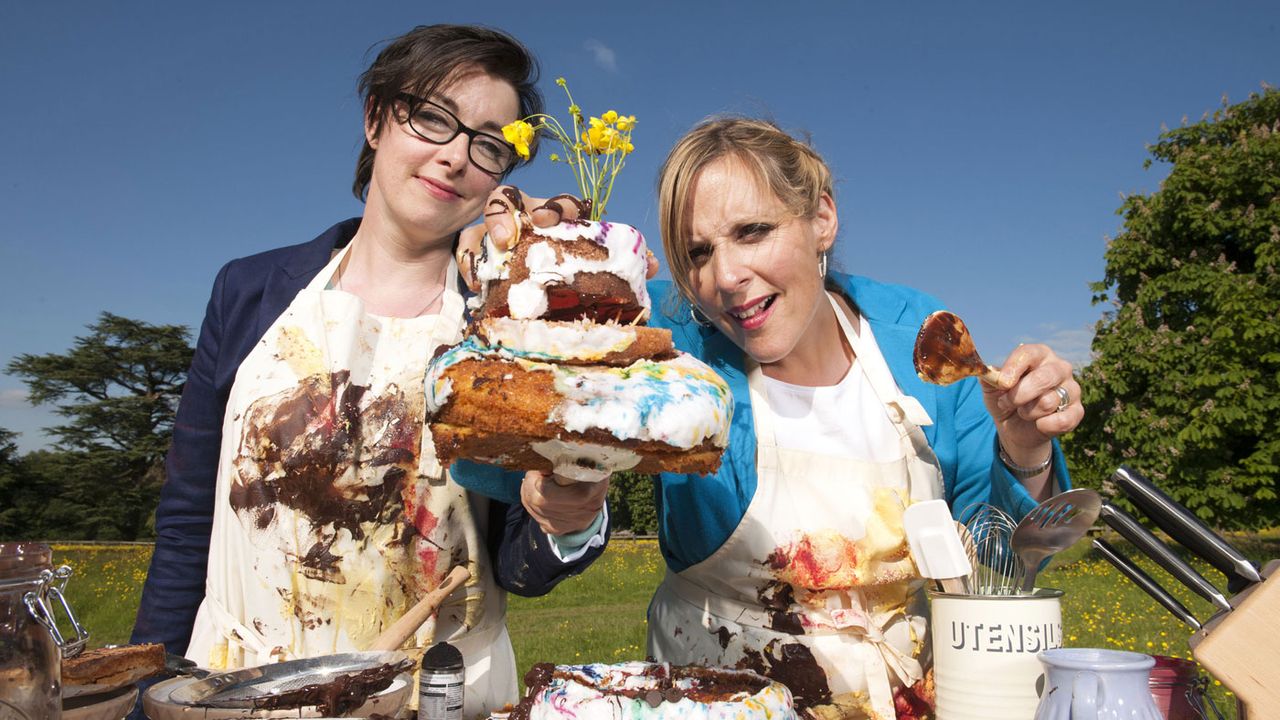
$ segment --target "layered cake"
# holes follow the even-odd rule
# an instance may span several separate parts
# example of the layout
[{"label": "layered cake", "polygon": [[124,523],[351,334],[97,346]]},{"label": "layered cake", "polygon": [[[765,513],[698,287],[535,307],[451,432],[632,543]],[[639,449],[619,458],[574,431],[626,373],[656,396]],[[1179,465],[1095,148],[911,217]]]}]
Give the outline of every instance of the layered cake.
[{"label": "layered cake", "polygon": [[577,480],[598,481],[615,471],[701,473],[715,472],[727,441],[733,401],[726,383],[705,364],[673,348],[670,331],[644,326],[652,307],[645,285],[648,251],[641,233],[629,226],[609,222],[568,221],[548,229],[520,222],[519,240],[509,251],[500,251],[488,241],[472,269],[483,290],[471,303],[475,321],[462,343],[444,349],[427,370],[427,407],[435,449],[443,464],[463,457],[516,470],[540,470]]},{"label": "layered cake", "polygon": [[509,714],[510,720],[614,720],[672,718],[704,720],[768,720],[797,718],[789,689],[753,672],[641,662],[556,666],[546,663],[535,665],[525,677],[526,695]]}]

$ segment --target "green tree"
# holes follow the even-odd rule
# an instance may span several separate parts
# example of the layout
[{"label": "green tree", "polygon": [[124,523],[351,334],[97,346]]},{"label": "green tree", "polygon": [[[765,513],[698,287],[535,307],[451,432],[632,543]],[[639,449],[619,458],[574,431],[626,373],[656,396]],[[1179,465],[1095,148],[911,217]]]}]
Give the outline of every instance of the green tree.
[{"label": "green tree", "polygon": [[10,540],[34,538],[38,523],[39,507],[37,497],[33,496],[30,478],[14,441],[18,434],[0,427],[0,540]]},{"label": "green tree", "polygon": [[47,431],[58,438],[55,452],[41,458],[40,475],[60,488],[51,505],[52,519],[65,538],[134,539],[147,532],[163,478],[161,466],[171,435],[174,416],[192,354],[188,331],[183,326],[149,324],[103,312],[86,337],[77,337],[71,350],[64,354],[21,355],[9,362],[8,372],[24,378],[32,404],[57,403],[57,412],[69,421]]},{"label": "green tree", "polygon": [[1105,278],[1092,286],[1095,302],[1112,304],[1096,327],[1093,362],[1081,371],[1087,417],[1067,443],[1074,471],[1087,481],[1105,478],[1121,463],[1143,472],[1203,518],[1224,528],[1274,525],[1280,514],[1276,484],[1280,461],[1280,274],[1280,91],[1268,87],[1242,103],[1224,106],[1199,122],[1164,132],[1149,150],[1153,161],[1169,165],[1169,174],[1154,194],[1128,196],[1118,212],[1124,219],[1123,231],[1108,244]]},{"label": "green tree", "polygon": [[654,480],[651,476],[622,471],[612,476],[607,496],[609,505],[611,524],[615,531],[628,531],[638,534],[655,534],[657,530],[657,515],[654,497]]}]

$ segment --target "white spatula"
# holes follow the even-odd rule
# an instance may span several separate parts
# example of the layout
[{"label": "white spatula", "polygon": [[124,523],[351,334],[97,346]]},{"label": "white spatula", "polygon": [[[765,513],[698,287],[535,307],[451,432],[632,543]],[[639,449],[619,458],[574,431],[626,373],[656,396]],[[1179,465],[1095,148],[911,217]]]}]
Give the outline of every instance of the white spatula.
[{"label": "white spatula", "polygon": [[968,579],[973,568],[945,500],[931,500],[913,504],[906,509],[903,516],[904,528],[913,558],[923,577],[934,579],[940,582],[945,592],[955,594],[971,594]]}]

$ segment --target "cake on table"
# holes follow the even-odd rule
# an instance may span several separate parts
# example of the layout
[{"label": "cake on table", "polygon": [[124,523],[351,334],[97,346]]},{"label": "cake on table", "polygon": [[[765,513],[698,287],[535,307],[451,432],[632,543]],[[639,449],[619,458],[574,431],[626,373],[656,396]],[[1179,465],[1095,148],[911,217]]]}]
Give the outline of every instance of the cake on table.
[{"label": "cake on table", "polygon": [[427,370],[427,406],[436,453],[443,464],[461,457],[517,470],[540,470],[583,481],[599,481],[615,471],[714,473],[727,442],[733,402],[727,384],[704,363],[673,348],[670,331],[645,326],[652,309],[645,282],[649,252],[642,234],[633,227],[616,223],[576,220],[541,229],[517,217],[517,243],[502,252],[487,240],[472,268],[482,290],[471,302],[474,322],[463,342],[440,351]]},{"label": "cake on table", "polygon": [[536,665],[525,675],[526,695],[509,714],[509,720],[617,720],[675,718],[699,720],[789,720],[797,717],[789,690],[783,685],[749,671],[683,666],[636,661],[617,664],[597,664],[556,666],[546,663]]}]

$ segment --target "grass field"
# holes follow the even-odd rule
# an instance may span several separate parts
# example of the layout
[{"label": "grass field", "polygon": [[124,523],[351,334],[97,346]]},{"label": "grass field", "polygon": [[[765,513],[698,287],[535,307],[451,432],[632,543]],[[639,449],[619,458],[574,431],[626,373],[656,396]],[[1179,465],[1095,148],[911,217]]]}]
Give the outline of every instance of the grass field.
[{"label": "grass field", "polygon": [[[521,669],[541,660],[562,663],[643,659],[645,652],[645,613],[650,595],[665,571],[655,540],[613,540],[604,556],[581,576],[568,580],[547,597],[531,599],[511,597],[508,622]],[[1082,543],[1056,557],[1037,585],[1063,588],[1064,633],[1067,646],[1121,649],[1189,658],[1188,630]],[[127,642],[152,549],[145,545],[55,545],[55,561],[73,566],[76,572],[68,587],[68,595],[83,624],[92,632],[91,645]],[[1203,622],[1212,614],[1211,606],[1148,562],[1139,559],[1139,564],[1176,596]],[[1280,533],[1233,539],[1247,555],[1257,560],[1280,557]],[[1205,564],[1194,559],[1191,563],[1222,588],[1223,578]],[[1227,706],[1225,690],[1219,686],[1212,691],[1227,718],[1235,715]],[[1112,543],[1136,559],[1136,552],[1116,538]]]}]

